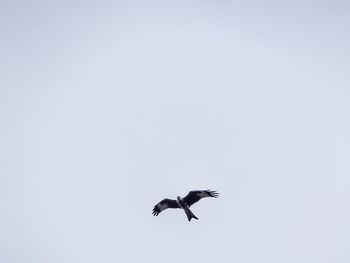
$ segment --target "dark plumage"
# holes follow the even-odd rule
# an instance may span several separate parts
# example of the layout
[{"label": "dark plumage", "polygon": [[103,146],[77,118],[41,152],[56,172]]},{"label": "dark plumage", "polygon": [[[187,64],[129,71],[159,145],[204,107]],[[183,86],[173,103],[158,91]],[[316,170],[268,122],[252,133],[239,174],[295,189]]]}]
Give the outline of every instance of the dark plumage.
[{"label": "dark plumage", "polygon": [[159,202],[156,206],[154,206],[152,213],[154,216],[158,216],[159,213],[164,210],[168,208],[180,208],[180,207],[176,200],[167,199],[163,199],[163,200]]},{"label": "dark plumage", "polygon": [[220,194],[215,191],[206,190],[204,191],[192,191],[190,192],[183,198],[184,200],[188,205],[189,206],[191,206],[197,202],[201,199],[205,197],[212,197],[217,198],[219,195]]},{"label": "dark plumage", "polygon": [[160,212],[161,212],[166,209],[171,208],[182,208],[185,212],[187,216],[189,221],[193,218],[198,219],[192,212],[190,209],[190,207],[201,199],[205,197],[211,197],[216,198],[220,195],[215,191],[207,190],[197,190],[195,191],[190,191],[184,198],[180,198],[178,195],[177,200],[169,199],[164,199],[160,202],[154,206],[152,213],[154,216],[158,216]]}]

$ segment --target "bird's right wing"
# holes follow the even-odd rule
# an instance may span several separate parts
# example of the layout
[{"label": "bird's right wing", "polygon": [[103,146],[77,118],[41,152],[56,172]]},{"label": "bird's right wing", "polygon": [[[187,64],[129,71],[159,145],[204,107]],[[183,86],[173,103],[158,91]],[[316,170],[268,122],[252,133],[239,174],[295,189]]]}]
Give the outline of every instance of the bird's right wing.
[{"label": "bird's right wing", "polygon": [[169,199],[165,199],[161,201],[156,205],[154,206],[152,214],[155,216],[158,216],[159,213],[166,209],[171,208],[181,208],[176,200]]}]

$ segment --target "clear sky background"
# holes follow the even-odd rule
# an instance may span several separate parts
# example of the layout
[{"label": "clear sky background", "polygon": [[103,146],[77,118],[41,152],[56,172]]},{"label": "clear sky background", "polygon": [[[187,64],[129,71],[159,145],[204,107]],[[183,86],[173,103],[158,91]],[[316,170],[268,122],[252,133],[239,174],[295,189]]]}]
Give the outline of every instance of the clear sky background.
[{"label": "clear sky background", "polygon": [[[1,1],[0,13],[0,263],[22,263],[167,262],[312,263],[350,263],[350,1],[68,1]],[[193,211],[200,219],[189,223],[181,210],[168,210],[155,219],[150,212],[160,199],[186,195],[189,190],[210,188],[221,193],[220,199],[206,199],[193,206]]]}]

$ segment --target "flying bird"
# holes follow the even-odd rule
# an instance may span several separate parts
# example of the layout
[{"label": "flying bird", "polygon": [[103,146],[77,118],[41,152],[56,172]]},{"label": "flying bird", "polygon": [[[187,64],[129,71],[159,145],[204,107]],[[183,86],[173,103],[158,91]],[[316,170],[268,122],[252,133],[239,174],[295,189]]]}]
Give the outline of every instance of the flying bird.
[{"label": "flying bird", "polygon": [[193,218],[198,219],[193,213],[190,209],[191,206],[200,200],[205,197],[211,197],[216,198],[220,195],[216,191],[206,190],[197,190],[195,191],[191,191],[183,198],[179,197],[178,195],[177,200],[169,199],[164,199],[154,206],[152,214],[155,216],[158,216],[160,212],[161,212],[166,209],[171,208],[179,208],[183,209],[189,221]]}]

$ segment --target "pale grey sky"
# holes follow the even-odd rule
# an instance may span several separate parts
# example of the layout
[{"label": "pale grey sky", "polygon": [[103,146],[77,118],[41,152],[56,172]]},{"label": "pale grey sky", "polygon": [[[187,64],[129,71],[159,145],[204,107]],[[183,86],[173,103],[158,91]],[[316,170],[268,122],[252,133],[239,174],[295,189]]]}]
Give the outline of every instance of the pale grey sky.
[{"label": "pale grey sky", "polygon": [[[350,89],[350,6],[348,1],[120,1],[79,1],[3,1],[0,5],[0,212],[0,262],[13,263],[177,262],[304,263],[350,263]],[[154,218],[151,213],[154,204],[166,197],[174,198],[191,190],[209,188],[220,192],[221,198],[204,200],[192,207],[199,220],[188,222],[182,211],[167,211]]]}]

